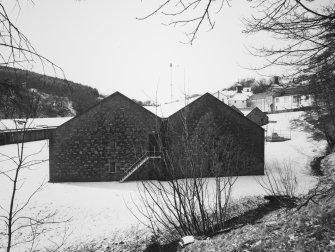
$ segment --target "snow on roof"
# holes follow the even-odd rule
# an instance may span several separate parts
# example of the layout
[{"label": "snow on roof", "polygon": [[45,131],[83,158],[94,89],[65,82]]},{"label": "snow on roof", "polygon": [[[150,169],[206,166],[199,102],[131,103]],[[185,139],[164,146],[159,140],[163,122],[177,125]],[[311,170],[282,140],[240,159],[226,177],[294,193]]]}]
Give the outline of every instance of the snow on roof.
[{"label": "snow on roof", "polygon": [[161,104],[156,106],[144,106],[144,108],[145,108],[156,115],[162,118],[166,118],[170,116],[186,106],[200,97],[202,96],[196,96],[198,97],[187,98],[184,100],[180,100],[168,103]]},{"label": "snow on roof", "polygon": [[61,125],[72,118],[73,117],[56,117],[54,118],[30,118],[26,120],[27,119],[4,119],[0,120],[0,130],[2,131],[9,130],[13,130],[24,127],[24,123],[26,128],[34,129],[38,129],[52,127],[57,127]]},{"label": "snow on roof", "polygon": [[248,99],[249,97],[249,96],[243,93],[236,93],[234,96],[229,99],[229,100],[238,101],[244,101]]},{"label": "snow on roof", "polygon": [[236,92],[236,90],[222,90],[222,94],[226,96],[233,96]]}]

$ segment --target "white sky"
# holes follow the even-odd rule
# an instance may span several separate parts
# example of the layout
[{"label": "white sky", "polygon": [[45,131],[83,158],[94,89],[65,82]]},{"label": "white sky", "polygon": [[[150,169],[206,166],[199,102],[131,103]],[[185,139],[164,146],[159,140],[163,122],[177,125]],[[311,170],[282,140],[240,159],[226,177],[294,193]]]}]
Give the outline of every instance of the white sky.
[{"label": "white sky", "polygon": [[[241,33],[243,26],[240,20],[242,16],[250,13],[247,1],[232,1],[232,7],[225,6],[221,12],[214,17],[216,22],[214,30],[207,32],[207,27],[199,33],[194,45],[179,43],[185,40],[184,32],[189,28],[166,26],[162,25],[165,19],[161,14],[144,21],[139,21],[135,18],[144,16],[156,7],[158,1],[152,0],[112,0],[86,0],[82,1],[70,0],[35,0],[33,4],[22,1],[21,11],[16,24],[29,39],[39,53],[48,58],[61,67],[64,71],[67,79],[97,88],[99,92],[106,95],[119,91],[130,97],[142,100],[155,99],[157,91],[157,100],[162,101],[170,101],[170,63],[173,63],[173,98],[180,96],[184,89],[189,93],[197,93],[212,92],[229,86],[241,78],[252,77],[261,78],[255,71],[246,70],[241,67],[255,66],[260,64],[259,59],[252,57],[245,48],[252,43],[269,41],[266,37],[248,37]],[[273,75],[280,75],[280,71],[267,71],[262,74]],[[14,15],[18,11],[13,10],[10,14]]]}]

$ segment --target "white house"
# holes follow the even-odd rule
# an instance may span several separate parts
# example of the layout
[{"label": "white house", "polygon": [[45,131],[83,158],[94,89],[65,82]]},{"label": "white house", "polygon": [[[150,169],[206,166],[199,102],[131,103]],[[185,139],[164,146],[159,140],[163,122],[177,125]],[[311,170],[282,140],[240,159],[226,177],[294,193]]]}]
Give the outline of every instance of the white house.
[{"label": "white house", "polygon": [[313,102],[313,98],[311,95],[291,94],[286,94],[281,96],[275,97],[275,111],[286,110],[295,109],[299,108],[312,106]]},{"label": "white house", "polygon": [[211,94],[216,97],[218,99],[226,104],[228,104],[228,99],[234,94],[230,94],[227,92],[225,92],[229,90],[225,90],[221,91],[218,91],[214,93]]},{"label": "white house", "polygon": [[[228,105],[230,106],[234,105],[236,108],[241,109],[249,108],[250,106],[249,99],[251,92],[251,88],[243,88],[243,86],[239,84],[239,85],[236,86],[236,90],[234,94],[228,98]],[[245,90],[244,92],[242,91]]]},{"label": "white house", "polygon": [[228,100],[228,105],[230,106],[234,105],[236,108],[241,109],[247,108],[250,107],[248,100],[249,100],[249,96],[245,94],[241,93],[236,93],[234,96],[229,99]]},{"label": "white house", "polygon": [[276,94],[275,92],[265,92],[263,93],[259,93],[255,94],[250,97],[251,107],[254,108],[258,107],[262,112],[273,112],[274,110],[274,101]]},{"label": "white house", "polygon": [[251,87],[243,87],[242,92],[244,94],[248,95],[249,97],[254,94],[253,93],[251,90]]},{"label": "white house", "polygon": [[314,100],[312,95],[307,94],[306,90],[302,87],[296,87],[298,88],[277,89],[274,91],[267,92],[255,94],[250,97],[251,105],[252,108],[257,107],[264,112],[269,112],[289,110],[312,106]]}]

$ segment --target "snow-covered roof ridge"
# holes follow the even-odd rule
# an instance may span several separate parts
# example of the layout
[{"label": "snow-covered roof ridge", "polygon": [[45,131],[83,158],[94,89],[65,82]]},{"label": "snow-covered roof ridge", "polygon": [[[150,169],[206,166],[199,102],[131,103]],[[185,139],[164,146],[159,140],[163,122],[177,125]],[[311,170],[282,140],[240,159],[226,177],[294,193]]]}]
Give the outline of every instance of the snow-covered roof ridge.
[{"label": "snow-covered roof ridge", "polygon": [[250,97],[246,94],[242,93],[236,93],[236,94],[232,96],[229,100],[236,101],[243,101],[248,99]]},{"label": "snow-covered roof ridge", "polygon": [[158,104],[155,106],[144,106],[144,108],[146,108],[148,110],[161,118],[166,118],[170,116],[183,108],[194,101],[203,96],[201,95],[190,98],[186,97],[185,98],[184,100],[179,100],[171,102]]}]

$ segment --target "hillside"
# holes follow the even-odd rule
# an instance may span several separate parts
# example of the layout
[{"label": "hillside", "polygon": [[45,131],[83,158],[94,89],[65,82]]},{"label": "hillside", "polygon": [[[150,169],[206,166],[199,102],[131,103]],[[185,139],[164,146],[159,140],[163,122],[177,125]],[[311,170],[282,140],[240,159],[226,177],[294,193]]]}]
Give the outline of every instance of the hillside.
[{"label": "hillside", "polygon": [[6,92],[1,92],[0,118],[6,118],[14,116],[20,116],[22,111],[33,110],[34,117],[46,117],[69,116],[82,113],[88,108],[95,104],[99,99],[99,93],[97,89],[67,80],[49,76],[43,75],[30,71],[12,68],[0,67],[0,88],[6,86]]}]

